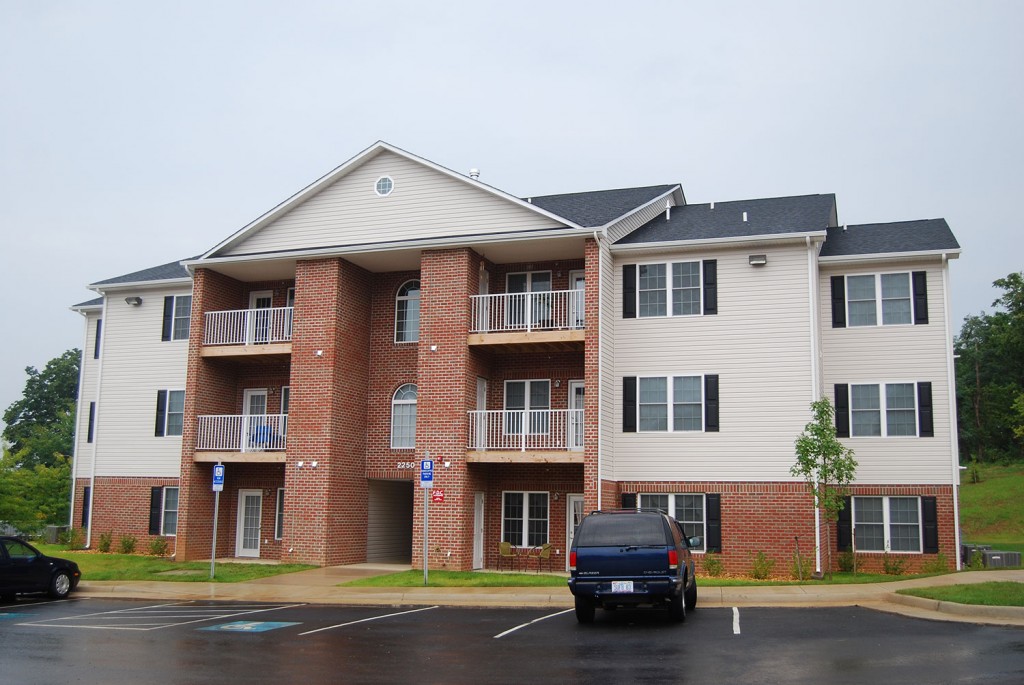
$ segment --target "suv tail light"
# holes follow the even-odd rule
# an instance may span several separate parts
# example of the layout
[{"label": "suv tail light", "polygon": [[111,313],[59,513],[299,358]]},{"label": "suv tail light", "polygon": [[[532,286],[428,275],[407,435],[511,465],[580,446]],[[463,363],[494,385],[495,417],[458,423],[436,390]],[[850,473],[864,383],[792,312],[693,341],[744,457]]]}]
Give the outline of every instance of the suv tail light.
[{"label": "suv tail light", "polygon": [[569,567],[570,571],[575,571],[577,562],[577,552],[574,550],[570,551],[569,558]]},{"label": "suv tail light", "polygon": [[670,570],[674,571],[678,569],[678,551],[674,549],[670,549],[668,552],[668,562]]}]

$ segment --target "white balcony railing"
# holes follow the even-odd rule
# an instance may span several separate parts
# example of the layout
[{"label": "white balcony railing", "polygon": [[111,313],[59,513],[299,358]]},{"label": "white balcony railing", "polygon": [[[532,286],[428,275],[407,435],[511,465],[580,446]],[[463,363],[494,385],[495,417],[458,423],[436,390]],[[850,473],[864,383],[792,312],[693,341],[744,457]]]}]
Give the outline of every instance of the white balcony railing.
[{"label": "white balcony railing", "polygon": [[469,412],[469,442],[468,449],[481,451],[490,450],[546,451],[583,449],[584,410],[580,409],[560,410],[494,410]]},{"label": "white balcony railing", "polygon": [[478,333],[513,332],[525,332],[543,330],[572,330],[585,328],[585,295],[583,290],[554,291],[471,296],[472,304],[472,317],[471,332]]},{"label": "white balcony railing", "polygon": [[286,443],[287,414],[264,414],[262,415],[207,415],[198,417],[198,425],[197,450],[210,451],[229,451],[252,452],[285,450]]},{"label": "white balcony railing", "polygon": [[244,345],[274,343],[291,341],[292,337],[293,307],[252,309],[206,312],[205,320],[204,345]]}]

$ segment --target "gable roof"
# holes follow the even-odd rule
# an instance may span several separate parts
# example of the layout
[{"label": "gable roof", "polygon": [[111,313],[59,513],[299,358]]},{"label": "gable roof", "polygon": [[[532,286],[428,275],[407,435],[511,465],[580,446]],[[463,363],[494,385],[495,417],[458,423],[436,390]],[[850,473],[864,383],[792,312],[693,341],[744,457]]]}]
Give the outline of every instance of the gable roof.
[{"label": "gable roof", "polygon": [[651,186],[553,195],[527,198],[527,202],[553,213],[581,226],[590,228],[601,227],[629,213],[678,187],[678,184]]},{"label": "gable roof", "polygon": [[87,286],[92,289],[100,289],[105,286],[112,286],[163,281],[191,280],[191,276],[187,269],[181,264],[181,260],[176,261],[96,282]]},{"label": "gable roof", "polygon": [[820,258],[927,252],[959,252],[960,246],[944,218],[935,219],[830,227],[820,253]]},{"label": "gable roof", "polygon": [[74,305],[69,308],[73,311],[83,312],[89,310],[101,309],[104,302],[104,297],[99,297],[83,302]]},{"label": "gable roof", "polygon": [[673,207],[668,218],[663,214],[617,241],[615,245],[636,245],[646,243],[713,240],[727,238],[738,238],[805,233],[824,233],[827,228],[835,223],[835,197],[832,193],[811,195],[721,202]]}]

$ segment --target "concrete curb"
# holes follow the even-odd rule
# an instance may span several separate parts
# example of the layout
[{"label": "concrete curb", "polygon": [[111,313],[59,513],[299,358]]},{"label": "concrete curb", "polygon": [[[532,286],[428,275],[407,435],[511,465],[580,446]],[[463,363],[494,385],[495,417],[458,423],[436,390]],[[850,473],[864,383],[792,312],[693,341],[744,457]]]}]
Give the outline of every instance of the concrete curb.
[{"label": "concrete curb", "polygon": [[1017,622],[1024,626],[1024,607],[970,605],[932,599],[896,593],[890,593],[885,600],[890,603],[910,607],[925,611],[941,613],[979,622],[989,622],[985,619],[1003,622]]}]

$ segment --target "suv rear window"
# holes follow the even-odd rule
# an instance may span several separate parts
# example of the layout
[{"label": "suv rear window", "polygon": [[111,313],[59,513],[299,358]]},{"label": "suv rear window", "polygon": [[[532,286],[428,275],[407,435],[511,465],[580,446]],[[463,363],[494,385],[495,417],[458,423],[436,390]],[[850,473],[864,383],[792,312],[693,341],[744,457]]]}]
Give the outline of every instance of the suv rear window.
[{"label": "suv rear window", "polygon": [[590,518],[578,531],[575,542],[577,546],[594,547],[632,545],[643,546],[661,546],[667,544],[665,528],[662,517],[656,515],[610,514]]}]

